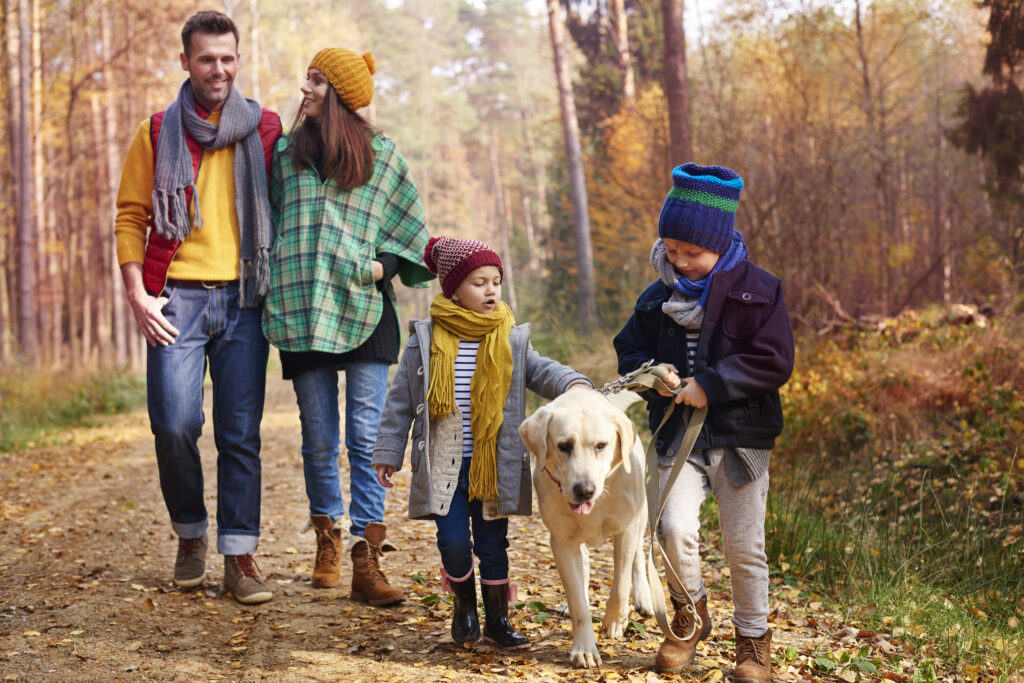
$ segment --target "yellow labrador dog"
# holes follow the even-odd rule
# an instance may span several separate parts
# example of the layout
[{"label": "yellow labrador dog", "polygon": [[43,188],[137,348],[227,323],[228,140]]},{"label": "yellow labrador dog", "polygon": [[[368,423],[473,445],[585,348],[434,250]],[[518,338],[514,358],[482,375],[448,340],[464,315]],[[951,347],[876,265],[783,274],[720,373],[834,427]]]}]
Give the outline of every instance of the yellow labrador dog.
[{"label": "yellow labrador dog", "polygon": [[550,533],[550,545],[565,590],[572,622],[573,640],[570,656],[573,667],[588,668],[602,665],[594,634],[589,603],[589,560],[586,546],[598,547],[611,537],[614,546],[613,581],[603,624],[608,638],[620,639],[628,622],[631,585],[635,609],[646,617],[654,610],[645,570],[642,541],[646,523],[645,471],[644,452],[634,426],[622,410],[640,397],[625,392],[607,397],[592,389],[571,389],[535,412],[520,425],[520,436],[536,458],[533,480],[538,496],[541,517]]}]

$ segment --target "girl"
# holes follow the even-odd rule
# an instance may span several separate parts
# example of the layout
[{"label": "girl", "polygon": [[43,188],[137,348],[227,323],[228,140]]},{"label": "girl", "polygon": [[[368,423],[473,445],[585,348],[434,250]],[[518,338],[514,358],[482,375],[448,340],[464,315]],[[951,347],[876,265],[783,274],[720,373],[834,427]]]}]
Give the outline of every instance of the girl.
[{"label": "girl", "polygon": [[530,515],[532,496],[529,458],[517,430],[523,420],[526,387],[550,400],[574,385],[593,386],[585,376],[532,350],[529,325],[515,325],[512,312],[501,299],[503,269],[499,256],[484,243],[469,239],[431,238],[423,255],[427,268],[441,279],[442,293],[432,301],[429,320],[412,322],[410,337],[386,401],[372,463],[382,486],[391,488],[390,477],[402,466],[411,425],[412,437],[409,516],[413,519],[434,519],[442,564],[442,586],[455,594],[451,636],[458,644],[480,639],[472,554],[478,558],[485,614],[484,634],[504,648],[527,645],[528,639],[515,631],[508,619],[509,592],[507,515]]},{"label": "girl", "polygon": [[313,586],[328,586],[339,581],[342,532],[338,526],[345,512],[339,480],[339,370],[346,371],[345,440],[350,467],[349,531],[352,536],[352,598],[380,606],[403,601],[403,592],[391,586],[380,570],[379,557],[385,548],[384,491],[377,486],[370,462],[390,365],[398,360],[399,330],[391,279],[397,274],[407,286],[432,279],[419,260],[428,236],[422,204],[406,163],[392,141],[355,113],[372,101],[375,64],[370,52],[361,55],[339,47],[319,51],[309,65],[300,108],[289,133],[276,146],[270,190],[275,240],[271,256],[269,288],[262,325],[267,339],[279,348],[284,378],[292,380],[300,412],[303,462],[311,525],[318,536]]}]

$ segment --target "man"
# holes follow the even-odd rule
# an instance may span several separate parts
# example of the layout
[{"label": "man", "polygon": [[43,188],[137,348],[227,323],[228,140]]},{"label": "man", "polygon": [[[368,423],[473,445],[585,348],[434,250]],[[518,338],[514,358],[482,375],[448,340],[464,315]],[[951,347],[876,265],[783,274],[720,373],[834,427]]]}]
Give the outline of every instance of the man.
[{"label": "man", "polygon": [[155,444],[161,488],[173,528],[179,539],[173,580],[182,589],[201,585],[206,577],[207,515],[198,440],[203,426],[203,383],[208,364],[212,382],[214,436],[217,449],[217,550],[225,556],[224,586],[239,602],[255,605],[273,597],[252,557],[259,542],[261,475],[259,428],[263,410],[268,346],[261,330],[262,301],[267,287],[271,230],[267,183],[273,146],[282,131],[279,116],[244,98],[232,85],[238,69],[238,29],[229,17],[214,11],[201,11],[184,23],[180,64],[189,75],[173,104],[140,124],[126,154],[117,200],[117,250],[128,301],[138,325],[148,343],[147,370],[148,407]]}]

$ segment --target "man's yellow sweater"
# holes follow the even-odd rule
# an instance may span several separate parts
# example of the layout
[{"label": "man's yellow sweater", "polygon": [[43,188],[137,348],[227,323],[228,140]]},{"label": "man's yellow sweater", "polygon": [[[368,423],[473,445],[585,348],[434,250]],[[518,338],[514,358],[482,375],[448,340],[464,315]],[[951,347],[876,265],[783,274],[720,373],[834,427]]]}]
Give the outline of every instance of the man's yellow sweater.
[{"label": "man's yellow sweater", "polygon": [[[168,270],[168,278],[186,280],[237,280],[240,255],[240,239],[235,204],[234,173],[234,144],[221,149],[203,151],[196,184],[203,221],[202,228],[194,229],[182,243]],[[152,198],[154,175],[154,158],[150,128],[151,122],[148,118],[140,124],[127,151],[118,192],[115,228],[118,261],[120,265],[130,262],[143,262],[147,234],[152,214]],[[211,113],[207,120],[214,125],[219,123],[220,111]],[[194,201],[189,210],[194,215]]]}]

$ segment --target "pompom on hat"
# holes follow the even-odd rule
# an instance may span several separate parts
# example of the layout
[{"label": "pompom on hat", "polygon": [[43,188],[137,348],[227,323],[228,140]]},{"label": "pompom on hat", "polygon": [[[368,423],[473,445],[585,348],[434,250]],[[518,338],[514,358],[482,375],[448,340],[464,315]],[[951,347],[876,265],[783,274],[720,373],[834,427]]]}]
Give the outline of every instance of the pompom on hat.
[{"label": "pompom on hat", "polygon": [[427,243],[424,253],[424,262],[430,273],[438,275],[444,296],[450,298],[468,275],[478,267],[489,265],[496,267],[503,278],[503,268],[500,256],[486,244],[477,240],[446,237],[431,237]]},{"label": "pompom on hat", "polygon": [[370,104],[374,90],[373,75],[376,71],[375,61],[370,51],[361,55],[344,48],[324,48],[315,55],[308,68],[316,68],[324,74],[347,108],[354,112]]},{"label": "pompom on hat", "polygon": [[732,242],[736,211],[744,183],[740,176],[728,168],[716,166],[700,166],[692,162],[676,167],[672,172],[673,186],[667,196],[659,218],[658,232],[660,237],[674,239],[694,244],[719,254],[727,253]]}]

